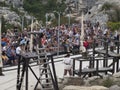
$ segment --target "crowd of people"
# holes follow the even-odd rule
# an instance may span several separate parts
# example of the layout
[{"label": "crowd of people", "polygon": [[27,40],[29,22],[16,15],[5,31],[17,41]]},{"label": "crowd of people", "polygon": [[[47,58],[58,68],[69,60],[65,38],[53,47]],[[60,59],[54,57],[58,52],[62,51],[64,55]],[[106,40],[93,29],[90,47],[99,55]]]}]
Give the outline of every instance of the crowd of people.
[{"label": "crowd of people", "polygon": [[[37,35],[33,35],[33,51],[36,51],[36,49],[35,49],[38,43],[41,42],[41,48],[46,48],[47,51],[54,51],[59,47],[60,52],[61,50],[65,52],[69,52],[75,50],[77,50],[79,54],[80,42],[81,28],[81,24],[77,24],[75,23],[70,26],[66,25],[61,25],[60,27],[56,26],[56,27],[45,28],[41,28],[37,29],[35,28],[34,27],[33,32],[40,32],[43,34],[41,38],[38,38]],[[30,49],[30,34],[27,33],[31,31],[30,28],[25,28],[24,31],[20,32],[17,27],[12,30],[7,30],[7,32],[6,33],[2,33],[2,54],[3,64],[5,65],[9,64],[10,65],[16,65],[17,63],[18,57],[20,53],[24,52],[28,52]],[[94,24],[89,21],[84,21],[84,40],[83,44],[86,49],[87,49],[91,48],[93,43],[93,39],[97,39],[96,40],[97,45],[101,45],[101,42],[98,41],[97,38],[102,38],[106,37],[111,38],[117,38],[118,35],[117,32],[115,34],[111,32],[112,31],[108,28],[107,28],[104,30],[101,29],[99,22],[95,23]]]}]

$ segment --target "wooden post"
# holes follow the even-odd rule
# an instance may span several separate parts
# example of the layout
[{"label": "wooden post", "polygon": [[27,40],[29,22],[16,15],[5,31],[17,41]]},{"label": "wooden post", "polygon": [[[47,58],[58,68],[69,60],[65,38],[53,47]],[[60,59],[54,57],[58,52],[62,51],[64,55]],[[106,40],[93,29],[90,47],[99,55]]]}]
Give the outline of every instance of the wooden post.
[{"label": "wooden post", "polygon": [[75,59],[73,59],[73,77],[75,73],[75,71],[74,73],[75,69]]},{"label": "wooden post", "polygon": [[115,62],[117,62],[116,67],[116,72],[119,72],[119,58],[116,58],[117,61]]},{"label": "wooden post", "polygon": [[108,55],[108,43],[107,38],[104,42],[104,50],[106,50],[106,52],[104,56],[103,67],[107,67],[107,63]]},{"label": "wooden post", "polygon": [[2,59],[1,55],[2,57],[1,53],[2,55],[1,43],[1,26],[2,28],[1,23],[2,23],[1,20],[1,16],[0,18],[0,75],[3,75],[2,70],[3,65],[2,60]]},{"label": "wooden post", "polygon": [[99,65],[99,60],[96,60],[96,75],[98,75]]},{"label": "wooden post", "polygon": [[81,78],[82,70],[82,61],[80,60],[79,68],[79,72],[78,74]]},{"label": "wooden post", "polygon": [[59,90],[58,85],[56,73],[55,68],[53,57],[53,55],[50,55],[51,59],[52,69],[53,69],[54,81],[55,81],[54,83],[55,85],[54,84],[55,90]]},{"label": "wooden post", "polygon": [[105,59],[106,57],[105,62],[105,67],[109,66],[108,65],[108,39],[106,42],[106,54]]},{"label": "wooden post", "polygon": [[[30,52],[32,52],[33,48],[33,35],[31,34],[30,39]],[[31,28],[31,32],[33,31],[33,18],[32,16]]]},{"label": "wooden post", "polygon": [[92,67],[90,68],[94,68],[95,56],[95,51],[96,43],[95,45],[96,41],[94,38],[93,49],[93,56],[91,60],[92,60],[92,66],[91,64]]},{"label": "wooden post", "polygon": [[21,57],[20,55],[18,59],[18,63],[17,74],[17,84],[16,89],[19,90],[19,85],[20,79],[19,81],[20,77],[20,63]]},{"label": "wooden post", "polygon": [[86,48],[83,46],[84,36],[84,25],[83,21],[84,17],[83,15],[83,11],[82,11],[81,24],[81,29],[80,42],[80,50],[83,54],[84,53],[86,52]]},{"label": "wooden post", "polygon": [[115,60],[116,58],[114,56],[113,61],[113,72],[111,73],[115,73]]},{"label": "wooden post", "polygon": [[119,40],[120,36],[118,36],[117,47],[117,52],[119,55],[119,42],[120,44]]},{"label": "wooden post", "polygon": [[29,59],[26,59],[25,61],[26,65],[25,63],[26,67],[25,69],[26,73],[26,85],[25,90],[28,90],[28,74],[29,76],[28,71]]}]

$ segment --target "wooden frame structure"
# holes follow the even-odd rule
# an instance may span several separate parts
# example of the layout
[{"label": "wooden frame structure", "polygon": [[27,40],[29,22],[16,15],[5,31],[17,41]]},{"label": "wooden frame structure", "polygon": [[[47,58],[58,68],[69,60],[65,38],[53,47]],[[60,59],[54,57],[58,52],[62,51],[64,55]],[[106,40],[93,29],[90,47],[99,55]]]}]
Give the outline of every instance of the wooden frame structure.
[{"label": "wooden frame structure", "polygon": [[[38,53],[30,52],[26,52],[28,53],[24,53],[20,55],[22,59],[19,58],[18,63],[17,78],[17,85],[16,83],[17,90],[21,90],[21,86],[23,82],[24,76],[26,77],[25,83],[25,90],[29,90],[28,87],[28,80],[29,78],[28,73],[28,69],[30,69],[30,70],[34,76],[36,78],[37,82],[35,86],[34,90],[36,90],[39,83],[41,86],[41,88],[42,86],[44,90],[44,86],[41,84],[40,77],[37,76],[29,64],[30,59],[33,58],[38,58],[39,59],[39,61],[43,59],[37,57],[39,57],[39,54]],[[44,57],[45,55],[49,58],[49,62],[51,60],[53,74],[51,71],[50,73],[52,77],[51,77],[53,85],[53,90],[59,90],[58,85],[56,74],[55,68],[54,64],[53,55],[56,55],[53,53],[44,53]],[[45,60],[47,62],[43,62],[45,63],[43,66],[44,69],[40,72],[44,73],[44,70],[45,72],[46,73],[48,73],[47,70],[45,70],[46,67],[46,65],[50,65],[48,64],[50,63]],[[41,39],[42,34],[39,32],[32,32],[28,34],[34,34],[41,35],[39,37],[40,41]],[[47,82],[49,80],[47,78],[49,77],[46,75],[45,76]],[[22,71],[20,70],[20,66],[22,65]],[[41,46],[40,44],[41,44],[39,41],[38,45]],[[37,51],[40,53],[41,53],[39,50]],[[26,72],[26,76],[25,75]],[[22,64],[21,63],[22,61]]]},{"label": "wooden frame structure", "polygon": [[[95,45],[95,41],[94,39],[93,48],[93,52],[92,56],[90,56],[86,58],[78,57],[80,58],[76,57],[78,58],[72,58],[74,59],[73,62],[73,77],[75,74],[81,77],[82,75],[82,78],[86,77],[86,75],[90,76],[93,75],[97,75],[101,77],[103,76],[99,73],[103,73],[108,74],[106,73],[111,72],[112,74],[119,71],[120,66],[119,63],[120,56],[119,51],[119,44],[120,42],[118,41],[114,41],[117,42],[117,51],[116,53],[111,51],[110,50],[108,46],[108,42],[109,43],[107,39],[106,40],[102,40],[102,41],[104,44],[104,49],[100,50],[96,50],[95,47],[96,47]],[[82,63],[88,61],[89,63],[89,67],[86,69],[81,69],[83,68]],[[76,60],[80,62],[79,64],[79,68],[77,71],[75,68],[75,62]],[[102,61],[103,61],[103,67],[99,67],[99,62]],[[101,57],[97,56],[96,58],[95,54],[102,54],[103,56]],[[108,65],[108,61],[110,60],[113,62]]]}]

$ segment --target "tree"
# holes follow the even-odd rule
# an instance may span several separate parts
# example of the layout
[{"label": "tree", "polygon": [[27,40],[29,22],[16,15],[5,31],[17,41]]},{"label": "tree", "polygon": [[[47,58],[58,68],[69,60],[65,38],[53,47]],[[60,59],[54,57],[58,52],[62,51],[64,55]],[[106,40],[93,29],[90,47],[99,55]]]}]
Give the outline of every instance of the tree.
[{"label": "tree", "polygon": [[4,17],[2,15],[1,19],[2,23],[2,28],[1,26],[2,33],[5,32],[6,32],[5,23],[6,23]]},{"label": "tree", "polygon": [[[26,11],[30,14],[31,14],[37,18],[38,20],[42,20],[45,24],[45,14],[48,13],[52,13],[54,11],[59,11],[63,12],[65,10],[66,6],[64,2],[64,0],[61,1],[63,2],[59,3],[58,4],[57,0],[45,0],[47,1],[43,0],[24,0],[24,2],[23,6]],[[43,2],[48,2],[44,4],[43,3]]]},{"label": "tree", "polygon": [[118,30],[120,29],[120,22],[108,22],[107,24],[109,28],[113,31]]}]

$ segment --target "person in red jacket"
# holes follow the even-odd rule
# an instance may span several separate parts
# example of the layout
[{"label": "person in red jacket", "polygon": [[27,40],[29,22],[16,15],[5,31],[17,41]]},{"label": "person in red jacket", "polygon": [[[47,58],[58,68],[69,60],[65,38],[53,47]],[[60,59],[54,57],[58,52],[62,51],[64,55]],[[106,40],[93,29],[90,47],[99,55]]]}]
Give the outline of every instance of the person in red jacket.
[{"label": "person in red jacket", "polygon": [[87,50],[89,46],[89,43],[86,38],[85,41],[84,40],[83,45],[86,49]]}]

